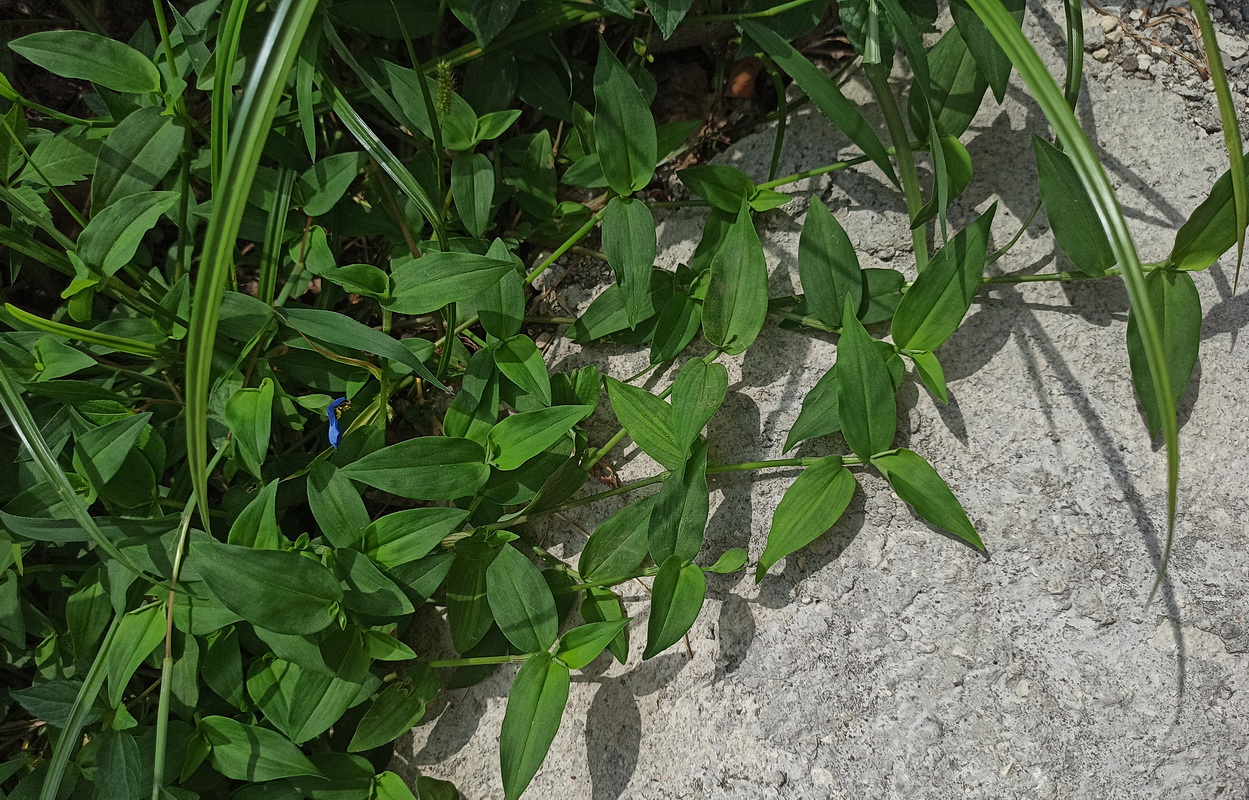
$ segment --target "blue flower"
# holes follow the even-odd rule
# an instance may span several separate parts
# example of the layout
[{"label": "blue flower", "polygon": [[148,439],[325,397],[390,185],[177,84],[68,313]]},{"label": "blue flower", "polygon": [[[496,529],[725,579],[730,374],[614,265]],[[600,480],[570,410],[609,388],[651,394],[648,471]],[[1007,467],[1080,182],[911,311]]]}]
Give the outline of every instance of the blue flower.
[{"label": "blue flower", "polygon": [[345,397],[333,400],[327,409],[327,417],[329,425],[328,436],[330,445],[337,450],[342,437],[342,431],[340,427],[340,419],[343,412],[351,407],[350,401]]}]

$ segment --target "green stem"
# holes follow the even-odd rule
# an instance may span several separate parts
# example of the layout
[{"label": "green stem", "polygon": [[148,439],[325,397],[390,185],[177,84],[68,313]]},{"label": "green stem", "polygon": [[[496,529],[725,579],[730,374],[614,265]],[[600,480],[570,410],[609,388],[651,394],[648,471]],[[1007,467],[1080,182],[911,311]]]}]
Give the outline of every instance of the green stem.
[{"label": "green stem", "polygon": [[782,3],[765,10],[749,13],[727,14],[712,14],[697,16],[688,16],[685,21],[701,23],[734,22],[744,20],[768,18],[780,15],[790,10],[811,4],[812,0],[790,0],[790,2]]},{"label": "green stem", "polygon": [[[888,69],[880,64],[863,64],[863,70],[876,96],[894,147],[899,176],[902,183],[909,218],[914,220],[923,204],[914,154],[903,120],[889,84]],[[912,236],[917,270],[922,271],[927,264],[926,224],[912,230]]]},{"label": "green stem", "polygon": [[523,663],[529,659],[532,654],[524,654],[522,655],[488,656],[471,657],[458,659],[440,660],[425,662],[426,666],[433,668],[452,668],[466,666],[474,666],[513,663]]}]

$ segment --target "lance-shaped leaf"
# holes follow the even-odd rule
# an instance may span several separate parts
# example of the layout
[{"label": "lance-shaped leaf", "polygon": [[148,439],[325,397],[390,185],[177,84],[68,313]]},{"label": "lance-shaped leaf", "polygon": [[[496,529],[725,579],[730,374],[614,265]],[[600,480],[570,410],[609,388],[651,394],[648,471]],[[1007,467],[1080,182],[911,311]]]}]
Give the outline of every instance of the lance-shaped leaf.
[{"label": "lance-shaped leaf", "polygon": [[733,167],[712,164],[689,167],[678,172],[677,177],[693,192],[707,201],[715,208],[735,215],[750,199],[756,191],[755,183],[744,173]]},{"label": "lance-shaped leaf", "polygon": [[630,325],[635,326],[653,313],[650,302],[650,274],[656,257],[657,243],[655,222],[649,207],[642,201],[616,197],[608,203],[602,222],[602,244],[604,253],[616,276],[617,282],[623,292]]},{"label": "lance-shaped leaf", "polygon": [[487,598],[494,618],[509,641],[523,652],[531,653],[548,650],[558,636],[558,620],[554,598],[548,585],[540,570],[514,547],[504,546],[488,568],[486,574]]},{"label": "lance-shaped leaf", "polygon": [[578,405],[574,406],[558,406],[520,413],[505,418],[491,429],[488,436],[494,466],[500,470],[514,470],[541,453],[571,432],[574,426],[586,418],[593,410],[593,406]]},{"label": "lance-shaped leaf", "polygon": [[342,475],[366,485],[406,498],[428,500],[447,500],[473,495],[489,478],[489,469],[485,464],[485,453],[480,445],[467,439],[428,436],[417,438],[382,448],[342,468]]},{"label": "lance-shaped leaf", "polygon": [[316,776],[320,774],[315,765],[289,739],[270,729],[241,723],[228,717],[212,716],[203,718],[197,728],[211,748],[211,761],[214,768],[227,778],[251,782],[261,782],[302,775]]},{"label": "lance-shaped leaf", "polygon": [[707,442],[698,438],[692,446],[689,457],[665,482],[656,497],[651,516],[649,535],[649,546],[654,562],[661,563],[670,556],[676,554],[686,561],[693,560],[701,549],[709,511],[709,503],[706,474]]},{"label": "lance-shaped leaf", "polygon": [[856,312],[861,306],[865,286],[863,274],[853,245],[845,231],[824,203],[813,197],[803,227],[799,243],[798,260],[799,273],[808,312],[829,326],[840,327],[845,297],[851,297]]},{"label": "lance-shaped leaf", "polygon": [[1106,234],[1096,216],[1096,211],[1068,156],[1038,136],[1032,135],[1032,145],[1037,163],[1040,196],[1056,240],[1069,259],[1081,272],[1093,276],[1102,276],[1116,261]]},{"label": "lance-shaped leaf", "polygon": [[593,126],[596,149],[608,184],[618,195],[627,196],[645,187],[650,181],[655,167],[657,146],[656,127],[647,103],[634,80],[604,42],[600,40],[598,59],[594,74],[593,85],[596,104]]},{"label": "lance-shaped leaf", "polygon": [[561,639],[555,653],[555,657],[571,669],[581,669],[593,661],[620,633],[628,624],[628,618],[614,621],[589,623],[568,631]]},{"label": "lance-shaped leaf", "polygon": [[536,398],[544,405],[550,405],[552,401],[552,393],[549,375],[544,361],[532,338],[524,335],[517,335],[496,344],[494,359],[499,371],[527,394]]},{"label": "lance-shaped leaf", "polygon": [[[581,601],[581,613],[587,623],[610,622],[626,619],[622,603],[617,595],[610,589],[599,587],[590,587]],[[606,648],[621,665],[627,662],[629,653],[629,631],[627,626],[620,630]]]},{"label": "lance-shaped leaf", "polygon": [[413,728],[424,716],[427,704],[435,697],[439,689],[438,679],[428,667],[414,670],[416,674],[408,673],[405,679],[391,684],[377,696],[361,720],[347,748],[349,752],[365,752],[389,743]]},{"label": "lance-shaped leaf", "polygon": [[144,192],[139,195],[127,198],[126,202],[112,205],[93,217],[79,237],[77,254],[86,264],[106,275],[112,275],[132,260],[145,235],[155,226],[160,217],[177,203],[179,196],[176,192]]},{"label": "lance-shaped leaf", "polygon": [[449,392],[432,374],[419,358],[390,336],[343,314],[320,309],[286,308],[282,312],[288,325],[311,339],[330,344],[377,355],[403,364],[411,368],[426,381],[439,388]]},{"label": "lance-shaped leaf", "polygon": [[[1173,399],[1176,404],[1188,388],[1199,353],[1201,337],[1202,309],[1199,295],[1189,272],[1159,269],[1148,273],[1145,282],[1149,303],[1153,310],[1162,340]],[[1151,437],[1157,437],[1162,427],[1161,414],[1153,388],[1153,382],[1140,331],[1137,311],[1134,306],[1128,313],[1127,344],[1133,383],[1137,397],[1145,412],[1147,424]]]},{"label": "lance-shaped leaf", "polygon": [[333,606],[342,599],[342,591],[337,579],[319,562],[292,552],[271,550],[260,550],[225,544],[195,543],[191,548],[196,567],[210,590],[224,606],[253,624],[277,633],[304,635],[320,632],[331,623]]},{"label": "lance-shaped leaf", "polygon": [[948,393],[943,369],[935,354],[929,351],[908,352],[925,387],[942,403],[948,403]]},{"label": "lance-shaped leaf", "polygon": [[959,502],[948,486],[928,462],[908,448],[899,450],[873,458],[871,463],[882,472],[900,499],[907,503],[925,521],[962,539],[978,550],[984,551],[985,547]]},{"label": "lance-shaped leaf", "polygon": [[554,660],[548,652],[534,654],[525,662],[517,673],[510,691],[499,738],[501,771],[506,800],[517,800],[528,786],[544,760],[559,727],[568,697],[570,678],[568,667]]},{"label": "lance-shaped leaf", "polygon": [[757,583],[776,562],[810,543],[827,531],[842,515],[850,502],[856,484],[852,474],[844,467],[840,456],[834,455],[824,458],[804,470],[786,492],[774,514],[765,549],[759,561],[756,572]]},{"label": "lance-shaped leaf", "polygon": [[648,550],[647,532],[655,499],[654,494],[626,506],[603,522],[593,532],[582,550],[578,564],[579,572],[586,581],[603,581],[627,575],[636,569],[645,558]]},{"label": "lance-shaped leaf", "polygon": [[864,460],[891,447],[896,431],[896,400],[888,368],[872,338],[854,316],[851,301],[848,297],[843,312],[842,333],[837,346],[835,391],[842,432],[851,450]]},{"label": "lance-shaped leaf", "polygon": [[493,623],[493,617],[487,597],[487,570],[502,548],[495,547],[459,548],[455,554],[455,560],[446,576],[447,618],[453,644],[458,652],[465,653],[480,642]]},{"label": "lance-shaped leaf", "polygon": [[958,328],[980,286],[991,223],[996,210],[995,204],[974,222],[955,235],[933,258],[901,300],[893,318],[892,329],[894,342],[900,349],[935,350]]},{"label": "lance-shaped leaf", "polygon": [[723,365],[714,363],[709,365],[701,359],[691,359],[681,370],[674,381],[672,395],[672,427],[678,448],[687,451],[724,401],[728,385],[727,371]]},{"label": "lance-shaped leaf", "polygon": [[648,622],[647,645],[643,654],[643,660],[653,657],[681,639],[696,620],[706,596],[706,578],[702,568],[695,564],[684,563],[680,556],[672,555],[661,564],[652,587],[651,613]]},{"label": "lance-shaped leaf", "polygon": [[687,449],[680,446],[673,431],[671,406],[643,389],[631,386],[608,376],[605,381],[613,410],[621,424],[640,448],[666,468],[674,469],[685,461]]},{"label": "lance-shaped leaf", "polygon": [[225,415],[227,424],[233,434],[237,449],[244,463],[253,474],[258,475],[269,450],[274,394],[274,385],[272,379],[265,377],[259,387],[238,389],[226,402]]},{"label": "lance-shaped leaf", "polygon": [[764,252],[747,206],[743,205],[711,262],[711,277],[703,307],[703,328],[708,341],[730,355],[740,354],[753,343],[763,326],[768,311],[768,276]]},{"label": "lance-shaped leaf", "polygon": [[515,269],[512,262],[469,253],[451,252],[429,252],[420,258],[407,261],[393,270],[392,275],[394,287],[392,298],[383,304],[388,310],[398,313],[416,315],[429,313],[455,302],[468,299],[498,283],[506,273]]},{"label": "lance-shaped leaf", "polygon": [[337,548],[359,547],[364,530],[370,525],[370,516],[358,490],[349,479],[331,464],[325,461],[316,461],[310,466],[307,478],[307,491],[309,507],[321,530],[329,541]]},{"label": "lance-shaped leaf", "polygon": [[493,167],[488,158],[481,154],[457,153],[452,161],[451,178],[451,189],[456,209],[464,226],[472,236],[479,238],[483,236],[489,224],[495,186]]},{"label": "lance-shaped leaf", "polygon": [[[1182,270],[1204,270],[1236,244],[1238,235],[1232,173],[1229,168],[1214,183],[1207,197],[1192,213],[1177,233],[1169,259],[1171,265]],[[1245,166],[1245,174],[1249,180],[1249,166]],[[1249,164],[1249,152],[1243,158]]]},{"label": "lance-shaped leaf", "polygon": [[[1005,95],[1011,70],[1011,61],[1000,45],[965,0],[952,0],[950,4],[951,13],[958,30],[975,60],[979,70],[992,88],[996,101],[1001,103]],[[1001,6],[1014,20],[1016,29],[1022,22],[1025,11],[1025,0],[1000,0]]]},{"label": "lance-shaped leaf", "polygon": [[58,30],[34,33],[11,41],[8,47],[37,65],[61,77],[87,80],[121,93],[144,94],[160,90],[160,74],[152,61],[130,46],[102,35],[78,30]]}]

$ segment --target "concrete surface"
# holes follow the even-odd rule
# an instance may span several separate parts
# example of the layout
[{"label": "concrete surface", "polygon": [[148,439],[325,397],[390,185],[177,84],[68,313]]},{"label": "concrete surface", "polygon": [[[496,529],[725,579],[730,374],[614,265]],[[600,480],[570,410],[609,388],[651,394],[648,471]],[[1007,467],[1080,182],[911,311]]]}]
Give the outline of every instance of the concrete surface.
[{"label": "concrete surface", "polygon": [[[953,398],[942,408],[910,377],[900,393],[900,442],[930,459],[961,499],[992,553],[987,561],[915,519],[876,475],[864,475],[848,516],[829,533],[756,586],[751,575],[711,576],[709,601],[690,635],[691,658],[681,646],[642,664],[646,603],[637,602],[633,658],[625,669],[602,658],[574,678],[569,707],[552,752],[526,798],[1204,798],[1249,796],[1249,552],[1249,372],[1249,292],[1231,296],[1231,256],[1196,278],[1206,312],[1199,374],[1182,404],[1183,469],[1180,516],[1170,578],[1155,605],[1144,607],[1164,532],[1165,457],[1149,442],[1132,394],[1124,345],[1127,299],[1118,281],[998,287],[980,297],[960,331],[940,350]],[[1183,98],[1153,80],[1107,65],[1091,67],[1079,116],[1100,147],[1146,261],[1164,257],[1176,230],[1226,164],[1221,139],[1193,121]],[[722,462],[777,458],[804,395],[835,359],[832,337],[780,330],[770,324],[754,349],[730,362],[731,396],[711,426],[711,458]],[[810,192],[830,204],[860,249],[863,265],[913,267],[901,201],[871,170],[810,180],[761,226],[776,295],[796,287],[796,242]],[[453,779],[470,800],[501,797],[496,739],[513,670],[503,670],[480,686],[456,692],[399,747],[395,769]],[[1044,131],[1042,117],[1015,82],[1003,108],[988,100],[968,137],[978,177],[951,216],[959,226],[999,198],[995,243],[1004,243],[1037,198],[1028,133]],[[773,510],[795,473],[777,471],[716,480],[705,555],[744,545],[758,558]],[[816,116],[804,113],[791,124],[780,175],[829,162],[846,142]],[[994,269],[1004,272],[1066,269],[1042,219]],[[645,365],[645,355],[616,345],[579,349],[558,339],[550,354],[559,366],[595,363],[622,377]],[[574,560],[583,539],[568,522],[589,532],[616,507],[581,508],[541,532],[553,551]],[[661,257],[667,265],[689,257],[700,229],[700,211],[681,211],[663,218]],[[765,129],[720,158],[764,180],[773,136]],[[1045,55],[1057,75],[1061,30],[1054,6],[1029,5],[1028,35],[1055,47]],[[613,462],[624,480],[655,474],[655,465],[628,447]],[[799,448],[802,455],[821,455],[843,446],[834,436]],[[600,440],[615,428],[602,409],[592,425]],[[583,305],[586,292],[567,282],[566,300]],[[646,594],[636,582],[625,592],[639,602]]]}]

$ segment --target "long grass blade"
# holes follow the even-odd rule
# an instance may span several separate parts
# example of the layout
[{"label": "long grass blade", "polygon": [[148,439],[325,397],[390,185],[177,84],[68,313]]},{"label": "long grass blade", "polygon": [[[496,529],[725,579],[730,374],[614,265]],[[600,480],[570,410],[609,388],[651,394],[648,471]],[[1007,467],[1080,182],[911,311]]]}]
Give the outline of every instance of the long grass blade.
[{"label": "long grass blade", "polygon": [[193,297],[187,349],[186,382],[186,403],[188,462],[197,503],[206,530],[211,530],[208,515],[207,485],[208,407],[213,351],[225,286],[233,268],[233,252],[248,198],[279,99],[317,4],[316,0],[284,0],[277,5],[269,27],[253,62],[257,66],[248,80],[242,96],[236,127],[222,167],[220,179],[214,186],[214,204]]},{"label": "long grass blade", "polygon": [[40,792],[40,800],[55,800],[72,756],[82,738],[82,730],[90,712],[103,686],[107,673],[105,666],[123,615],[119,613],[115,615],[96,656],[71,707],[68,723],[62,731],[53,746],[47,774]]},{"label": "long grass blade", "polygon": [[49,320],[39,317],[10,304],[5,303],[4,309],[17,320],[36,329],[68,339],[80,341],[147,358],[156,358],[159,350],[152,344],[128,338],[99,333],[93,330],[80,328]]},{"label": "long grass blade", "polygon": [[270,210],[261,257],[257,294],[258,298],[267,304],[272,305],[276,294],[277,275],[282,259],[284,241],[283,236],[297,176],[294,170],[283,165],[279,170],[274,202]]},{"label": "long grass blade", "polygon": [[1151,601],[1165,575],[1174,535],[1180,459],[1176,411],[1158,322],[1148,298],[1144,271],[1121,208],[1108,178],[1094,150],[1053,78],[1048,72],[1036,51],[997,0],[967,0],[1010,59],[1054,130],[1064,150],[1070,157],[1105,229],[1123,276],[1133,311],[1139,323],[1162,422],[1168,467],[1166,544],[1147,603]]},{"label": "long grass blade", "polygon": [[1191,8],[1198,22],[1219,108],[1225,143],[1229,158],[1236,217],[1237,245],[1237,264],[1235,273],[1233,291],[1237,290],[1240,271],[1244,257],[1246,228],[1249,223],[1249,187],[1246,180],[1242,138],[1237,114],[1217,38],[1205,0],[1191,0]]},{"label": "long grass blade", "polygon": [[247,7],[247,0],[229,0],[228,7],[222,15],[217,37],[214,61],[215,66],[210,125],[211,176],[214,187],[218,184],[227,153],[229,141],[229,118],[233,101],[232,78],[243,21]]},{"label": "long grass blade", "polygon": [[101,550],[137,575],[156,583],[163,583],[160,579],[145,573],[120,551],[114,543],[102,532],[93,519],[83,498],[77,494],[44,437],[22,398],[18,385],[7,366],[0,364],[0,401],[15,431],[34,459],[44,477],[53,488],[72,516]]}]

